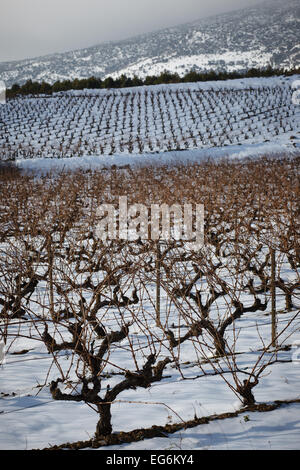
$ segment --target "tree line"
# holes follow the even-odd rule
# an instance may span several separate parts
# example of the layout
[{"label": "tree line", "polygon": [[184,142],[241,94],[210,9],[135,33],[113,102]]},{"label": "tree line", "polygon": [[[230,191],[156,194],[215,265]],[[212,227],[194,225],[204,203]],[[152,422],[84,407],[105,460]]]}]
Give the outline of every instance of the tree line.
[{"label": "tree line", "polygon": [[40,82],[28,80],[23,85],[13,84],[11,88],[7,90],[7,97],[10,98],[19,95],[28,95],[43,94],[50,95],[56,92],[72,90],[95,89],[113,89],[142,86],[178,83],[201,82],[216,80],[221,80],[256,77],[265,77],[285,75],[287,76],[300,73],[300,67],[287,71],[279,68],[275,69],[270,66],[264,69],[252,68],[242,72],[211,71],[205,72],[197,72],[192,70],[181,77],[178,73],[174,73],[166,71],[158,75],[148,75],[143,79],[136,76],[129,77],[124,74],[114,79],[110,76],[103,79],[93,76],[88,78],[57,81],[51,84],[44,81]]}]

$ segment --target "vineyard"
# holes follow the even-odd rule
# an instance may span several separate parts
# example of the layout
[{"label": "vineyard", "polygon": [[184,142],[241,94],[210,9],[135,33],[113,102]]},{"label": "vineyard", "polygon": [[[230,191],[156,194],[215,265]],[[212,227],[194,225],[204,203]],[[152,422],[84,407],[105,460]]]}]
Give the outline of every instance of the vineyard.
[{"label": "vineyard", "polygon": [[292,90],[289,79],[276,80],[246,81],[235,80],[226,85],[206,84],[191,84],[155,86],[118,90],[93,90],[62,92],[49,96],[45,95],[34,97],[19,97],[8,100],[6,104],[0,107],[0,145],[1,159],[10,160],[48,157],[53,158],[92,155],[132,155],[149,153],[220,147],[267,142],[276,142],[284,137],[290,145],[296,146],[298,131],[297,108],[292,102]]},{"label": "vineyard", "polygon": [[[0,274],[0,330],[5,358],[0,369],[0,420],[5,433],[0,439],[0,446],[11,448],[43,448],[56,445],[62,448],[116,448],[130,442],[153,437],[164,448],[171,446],[173,433],[191,428],[202,428],[206,437],[199,446],[208,448],[209,421],[241,416],[245,429],[257,410],[268,416],[268,412],[289,404],[299,410],[299,363],[300,321],[299,156],[290,158],[253,160],[229,163],[224,161],[183,165],[86,171],[36,177],[11,168],[1,169]],[[107,92],[102,95],[14,100],[6,105],[11,109],[1,148],[27,158],[50,154],[59,156],[91,152],[136,152],[178,146],[195,146],[253,138],[268,129],[271,135],[293,129],[289,90],[278,87],[262,95],[255,90],[198,92],[196,86],[194,90],[122,93]],[[129,204],[203,204],[205,211],[204,244],[201,250],[193,251],[184,240],[102,240],[97,235],[97,207],[109,203],[117,208],[120,195],[127,195]],[[217,432],[226,435],[225,424]],[[183,448],[194,445],[184,441]],[[257,116],[258,101],[261,115]]]}]

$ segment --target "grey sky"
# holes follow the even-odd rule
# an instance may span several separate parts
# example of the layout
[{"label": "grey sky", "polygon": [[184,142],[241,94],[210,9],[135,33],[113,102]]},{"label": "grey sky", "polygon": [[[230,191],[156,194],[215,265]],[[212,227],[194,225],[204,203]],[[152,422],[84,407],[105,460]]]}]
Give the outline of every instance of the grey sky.
[{"label": "grey sky", "polygon": [[0,0],[0,61],[14,60],[87,47],[104,41],[122,39],[142,33],[195,20],[207,16],[260,3],[260,0],[116,0]]}]

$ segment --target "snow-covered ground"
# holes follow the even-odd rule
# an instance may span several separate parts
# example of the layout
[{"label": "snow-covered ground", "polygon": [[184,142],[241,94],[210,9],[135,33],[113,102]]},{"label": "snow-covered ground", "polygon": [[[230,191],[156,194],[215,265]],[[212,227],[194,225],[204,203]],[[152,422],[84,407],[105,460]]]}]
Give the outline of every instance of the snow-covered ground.
[{"label": "snow-covered ground", "polygon": [[293,151],[299,147],[299,106],[292,102],[293,90],[292,85],[299,76],[243,79],[213,82],[153,86],[113,90],[90,90],[63,92],[49,96],[17,98],[0,107],[0,148],[3,159],[20,159],[57,158],[91,156],[111,157],[120,156],[126,161],[136,156],[153,155],[154,160],[158,158],[168,159],[168,152],[183,152],[197,150],[215,155],[215,151],[227,154],[238,153],[253,146],[255,153],[258,146],[267,146],[261,149],[271,152],[280,146],[288,151]]},{"label": "snow-covered ground", "polygon": [[162,60],[161,56],[143,59],[132,65],[110,75],[114,78],[120,77],[123,74],[132,77],[135,75],[145,79],[149,75],[155,75],[157,76],[166,71],[166,59],[167,61],[167,70],[173,73],[177,73],[182,76],[197,66],[201,70],[209,70],[212,64],[222,63],[222,65],[228,72],[243,71],[245,62],[249,68],[262,68],[265,64],[270,62],[273,54],[260,50],[252,50],[247,52],[235,51],[229,51],[218,54],[204,54],[176,57],[170,56]]},{"label": "snow-covered ground", "polygon": [[300,150],[300,146],[294,147],[287,145],[283,143],[270,143],[235,146],[206,149],[200,149],[176,151],[171,151],[163,153],[147,153],[140,155],[115,155],[109,156],[89,155],[85,155],[81,157],[65,158],[44,158],[20,159],[16,161],[16,166],[22,170],[37,173],[52,173],[64,171],[72,171],[80,169],[87,170],[95,170],[103,168],[110,168],[114,166],[121,167],[130,165],[132,167],[141,167],[151,165],[166,165],[190,163],[195,163],[212,159],[215,161],[226,159],[231,160],[253,158],[258,158],[262,156],[281,157],[284,155],[289,156],[298,155]]},{"label": "snow-covered ground", "polygon": [[[287,79],[280,77],[272,79],[255,79],[199,84],[190,84],[155,87],[133,90],[72,92],[48,98],[28,98],[14,101],[0,108],[2,135],[2,149],[18,151],[17,165],[24,170],[43,171],[83,168],[169,163],[226,157],[232,159],[270,154],[274,156],[299,152],[299,109],[291,101],[293,77]],[[52,357],[41,342],[26,338],[29,326],[16,320],[11,331],[24,333],[11,346],[0,369],[0,449],[30,449],[92,438],[95,431],[97,415],[87,404],[52,400],[48,384],[59,375]],[[146,389],[139,388],[123,392],[112,408],[114,432],[130,430],[190,420],[194,418],[237,410],[241,403],[222,377],[214,374],[210,364],[199,365],[197,350],[193,341],[185,341],[180,351],[180,371],[171,365],[165,369],[163,380]],[[246,412],[236,417],[216,421],[172,434],[165,438],[156,438],[109,448],[131,450],[148,449],[299,449],[300,404],[289,404],[270,412]],[[296,319],[281,336],[280,343],[287,348],[278,351],[274,363],[267,367],[254,391],[257,403],[299,399],[300,371],[299,350],[300,338],[299,319]],[[227,334],[237,336],[236,359],[241,374],[247,374],[260,355],[259,349],[270,342],[271,334],[270,305],[267,310],[243,314]],[[286,311],[284,294],[280,291],[277,298],[278,330],[282,331],[299,309],[299,293],[292,310]],[[124,370],[133,370],[127,339],[111,350],[112,364],[120,364]],[[69,158],[51,158],[63,153],[59,146],[67,142],[71,133],[79,146],[81,157],[70,151]],[[170,137],[176,121],[180,132],[173,143],[182,137],[180,150],[167,149],[163,136]],[[148,342],[144,331],[135,325],[130,337],[131,342],[142,349]],[[294,282],[299,269],[291,270],[286,261],[282,266],[282,277]],[[146,304],[152,334],[161,334],[153,319],[155,315],[153,305]],[[130,153],[124,146],[120,153],[120,145],[137,135],[142,136],[140,148],[135,142]],[[119,311],[112,307],[105,318],[111,328],[118,323]],[[112,365],[107,372],[112,374],[103,381],[103,388],[114,386],[116,369]],[[205,119],[193,116],[196,111],[193,105],[199,93],[199,107],[205,111]],[[162,292],[162,315],[169,315],[168,295]],[[108,114],[99,125],[99,109],[111,102],[116,103],[104,111]],[[59,359],[63,369],[70,365],[70,356],[63,353]],[[224,371],[224,377],[230,376],[228,363],[219,358],[218,364]],[[105,139],[104,151],[85,151],[85,146],[101,145]],[[222,301],[211,314],[217,316],[227,307]],[[174,308],[169,322],[180,323]],[[42,283],[37,292],[42,297],[47,290]],[[150,298],[155,298],[155,287],[150,283]],[[203,138],[208,132],[212,132],[209,142],[204,143]],[[133,111],[126,114],[132,97]],[[242,301],[249,302],[247,294],[243,293]],[[247,126],[238,127],[245,117]],[[264,354],[266,359],[271,358],[272,352]],[[155,144],[149,152],[149,140]],[[217,113],[210,100],[218,105]],[[172,107],[172,98],[176,99],[176,106]],[[87,103],[92,104],[85,115]],[[139,109],[138,102],[146,106]],[[235,130],[231,135],[230,124]],[[108,124],[105,130],[100,126]],[[124,129],[124,136],[119,125]]]},{"label": "snow-covered ground", "polygon": [[150,440],[129,444],[125,444],[119,447],[111,446],[109,450],[125,450],[129,451],[142,450],[191,450],[278,450],[282,449],[291,450],[299,450],[300,446],[299,442],[300,424],[300,404],[289,404],[280,409],[264,413],[256,413],[248,412],[235,417],[219,421],[215,421],[186,430],[175,433],[167,439],[163,438],[154,438]]},{"label": "snow-covered ground", "polygon": [[[40,390],[39,385],[43,383],[52,360],[48,354],[37,349],[21,356],[7,355],[6,363],[0,368],[0,449],[23,449],[42,448],[51,445],[90,439],[94,433],[97,420],[97,414],[83,403],[61,402],[53,401],[47,388]],[[195,378],[200,374],[199,367],[188,364],[182,367],[184,379],[173,369],[166,369],[166,378],[146,391],[139,388],[135,391],[124,392],[120,397],[121,403],[114,404],[112,410],[114,431],[128,431],[142,427],[180,422],[179,417],[184,420],[192,420],[195,414],[199,417],[234,411],[242,405],[219,376],[206,376]],[[300,411],[300,404],[288,404],[277,410],[266,412],[246,412],[235,418],[219,420],[190,429],[180,431],[165,438],[155,438],[136,443],[109,447],[109,449],[124,449],[128,450],[151,449],[299,449]],[[288,351],[281,351],[278,355],[279,362],[269,367],[260,383],[255,389],[255,395],[258,403],[299,398],[300,365],[296,345]],[[256,334],[256,320],[260,325],[260,333],[267,338],[270,334],[270,318],[259,315],[254,318],[242,319],[237,328],[242,327],[243,337],[240,343],[240,350],[245,352],[239,358],[239,365],[246,369],[256,356],[251,350]],[[286,323],[290,314],[281,314],[279,318],[279,325]],[[28,348],[29,344],[20,340],[16,349]],[[293,341],[300,341],[300,331],[293,333]],[[52,369],[48,380],[57,376],[57,371]],[[187,356],[192,357],[192,350],[186,352]]]},{"label": "snow-covered ground", "polygon": [[[216,371],[223,370],[225,378],[231,381],[230,367],[237,367],[242,375],[248,373],[260,357],[262,347],[271,343],[271,322],[270,304],[266,311],[244,313],[228,330],[228,345],[235,337],[234,346],[236,364],[221,358],[215,363],[216,370],[209,363],[198,364],[197,353],[201,343],[187,341],[182,344],[179,357],[180,371],[172,364],[165,369],[163,380],[146,389],[139,388],[122,392],[112,407],[113,427],[115,432],[188,421],[193,418],[234,411],[241,407],[241,401]],[[9,330],[19,336],[10,347],[0,371],[0,449],[32,449],[93,438],[98,415],[86,404],[52,400],[48,385],[59,376],[59,370],[39,339],[43,329],[14,319]],[[112,449],[255,449],[299,449],[300,404],[289,404],[277,410],[263,413],[246,412],[235,418],[219,420],[161,438],[149,439],[141,442],[112,447]],[[262,362],[273,362],[265,370],[254,390],[257,403],[270,403],[276,400],[288,400],[299,399],[300,367],[300,337],[299,296],[295,290],[294,309],[286,311],[284,294],[277,290],[277,333],[282,332],[278,344],[285,346],[274,355],[272,347],[262,358]],[[136,325],[127,339],[112,347],[109,358],[110,366],[106,367],[107,379],[103,379],[102,389],[114,386],[118,376],[111,375],[121,366],[122,370],[132,370],[132,360],[128,340],[134,349],[147,351],[147,332]],[[155,297],[155,286],[150,282],[148,298],[142,308],[138,305],[135,311],[147,312],[151,333],[157,339],[161,333],[155,322],[154,308],[150,301]],[[161,296],[161,322],[168,318],[169,324],[178,325],[181,321],[176,308],[170,308],[170,299],[163,289]],[[105,325],[116,331],[120,316],[119,309],[111,308],[102,316]],[[68,369],[72,357],[64,350],[58,355],[60,367],[64,370]],[[227,303],[221,300],[211,313],[211,317],[222,315]],[[293,276],[287,264],[282,264],[281,277],[292,280]],[[43,284],[38,288],[37,299],[46,290]],[[249,305],[251,297],[244,293],[241,298]],[[28,339],[29,331],[37,339]]]}]

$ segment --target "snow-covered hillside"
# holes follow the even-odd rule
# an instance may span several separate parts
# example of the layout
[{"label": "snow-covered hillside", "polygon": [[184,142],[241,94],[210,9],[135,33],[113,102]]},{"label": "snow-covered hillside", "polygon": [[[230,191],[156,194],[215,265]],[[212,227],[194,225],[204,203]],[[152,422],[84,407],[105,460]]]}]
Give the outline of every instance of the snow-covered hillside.
[{"label": "snow-covered hillside", "polygon": [[269,0],[253,7],[206,18],[190,23],[135,37],[122,41],[105,43],[91,47],[64,53],[59,53],[26,60],[0,63],[0,79],[5,81],[8,86],[14,83],[22,83],[29,79],[40,81],[44,80],[51,83],[60,80],[97,76],[102,78],[110,75],[115,76],[122,74],[143,76],[157,74],[165,70],[176,72],[183,75],[192,68],[196,70],[244,70],[253,67],[264,67],[268,65],[289,69],[298,66],[300,62],[299,4],[298,0]]},{"label": "snow-covered hillside", "polygon": [[200,149],[208,151],[217,148],[229,149],[245,145],[282,144],[291,149],[296,149],[299,144],[299,107],[292,102],[294,76],[287,78],[281,77],[265,79],[244,79],[194,84],[166,85],[115,90],[91,90],[62,92],[51,96],[21,97],[10,100],[0,107],[0,144],[1,158],[5,160],[37,158],[63,158],[75,156],[128,156]]}]

